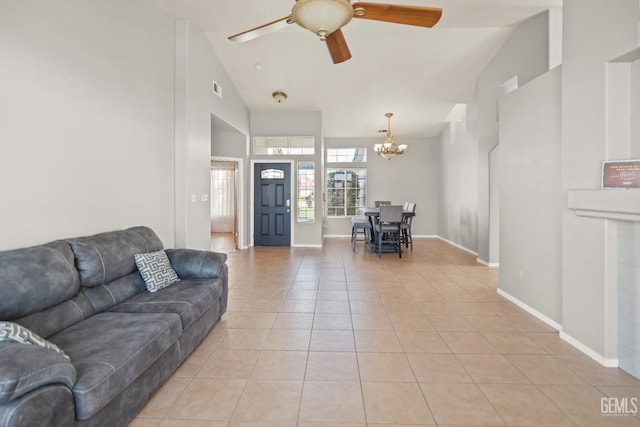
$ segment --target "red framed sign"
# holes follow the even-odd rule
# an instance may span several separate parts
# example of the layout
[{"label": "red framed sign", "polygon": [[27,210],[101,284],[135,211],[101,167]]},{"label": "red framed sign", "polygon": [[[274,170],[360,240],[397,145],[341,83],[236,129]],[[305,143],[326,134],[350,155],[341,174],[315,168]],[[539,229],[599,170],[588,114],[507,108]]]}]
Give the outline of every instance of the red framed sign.
[{"label": "red framed sign", "polygon": [[602,161],[602,181],[601,188],[640,188],[640,159],[633,160],[622,160]]}]

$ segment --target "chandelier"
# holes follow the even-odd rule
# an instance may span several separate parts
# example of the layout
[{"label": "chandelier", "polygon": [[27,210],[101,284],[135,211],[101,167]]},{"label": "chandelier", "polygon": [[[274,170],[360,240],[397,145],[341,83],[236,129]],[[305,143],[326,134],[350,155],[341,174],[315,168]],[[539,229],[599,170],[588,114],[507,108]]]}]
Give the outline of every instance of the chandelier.
[{"label": "chandelier", "polygon": [[396,155],[400,155],[404,154],[407,148],[407,144],[397,144],[393,138],[391,131],[390,120],[394,113],[386,113],[385,115],[388,120],[388,124],[386,136],[385,141],[382,143],[374,144],[374,151],[384,158],[389,160]]}]

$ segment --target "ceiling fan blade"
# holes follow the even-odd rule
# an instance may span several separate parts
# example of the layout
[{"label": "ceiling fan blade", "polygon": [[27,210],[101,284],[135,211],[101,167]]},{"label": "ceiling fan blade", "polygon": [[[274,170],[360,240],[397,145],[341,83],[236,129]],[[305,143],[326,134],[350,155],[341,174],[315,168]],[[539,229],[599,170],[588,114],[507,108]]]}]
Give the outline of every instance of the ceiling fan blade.
[{"label": "ceiling fan blade", "polygon": [[287,17],[276,20],[251,29],[228,37],[229,40],[240,42],[245,42],[256,38],[269,33],[277,31],[284,28],[293,22],[288,15]]},{"label": "ceiling fan blade", "polygon": [[[439,20],[442,13],[442,9],[429,7],[386,4],[363,2],[354,2],[353,7],[355,12],[354,17],[357,18],[381,21],[424,27],[433,27]],[[363,10],[365,14],[359,14],[359,9]]]},{"label": "ceiling fan blade", "polygon": [[332,59],[334,64],[342,63],[352,57],[350,51],[343,34],[340,28],[326,37],[326,43],[330,53]]}]

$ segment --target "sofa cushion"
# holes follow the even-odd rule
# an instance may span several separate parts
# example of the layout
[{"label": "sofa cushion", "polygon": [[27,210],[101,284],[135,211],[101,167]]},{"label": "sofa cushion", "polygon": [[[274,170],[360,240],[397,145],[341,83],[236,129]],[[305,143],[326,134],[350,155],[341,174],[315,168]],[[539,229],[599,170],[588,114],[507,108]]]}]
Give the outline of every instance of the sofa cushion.
[{"label": "sofa cushion", "polygon": [[143,292],[136,295],[110,309],[111,312],[138,313],[174,313],[180,316],[183,330],[187,328],[220,298],[222,291],[222,284],[220,279],[210,279],[208,280],[182,280],[178,283],[155,293]]},{"label": "sofa cushion", "polygon": [[0,342],[6,342],[31,345],[35,345],[47,349],[54,351],[69,359],[62,349],[26,328],[15,323],[9,322],[0,322]]},{"label": "sofa cushion", "polygon": [[77,417],[82,420],[89,418],[110,402],[150,366],[172,345],[176,342],[181,332],[180,318],[177,314],[159,313],[111,313],[107,312],[95,315],[66,329],[49,339],[65,350],[70,357],[77,372],[77,380],[73,388]]},{"label": "sofa cushion", "polygon": [[180,279],[171,265],[164,250],[142,254],[135,254],[134,257],[135,262],[149,292],[155,292],[172,284],[180,280]]},{"label": "sofa cushion", "polygon": [[141,292],[146,292],[144,281],[138,271],[135,272],[101,286],[91,287],[83,287],[79,293],[85,295],[92,306],[97,313],[105,311],[117,304],[124,301],[133,296]]},{"label": "sofa cushion", "polygon": [[0,318],[4,320],[11,320],[37,312],[61,303],[77,294],[80,286],[78,274],[74,266],[74,256],[68,244],[60,240],[43,245],[32,247],[0,252]]},{"label": "sofa cushion", "polygon": [[226,266],[227,254],[208,251],[180,248],[178,249],[167,249],[166,252],[172,266],[181,279],[197,279],[221,277]]},{"label": "sofa cushion", "polygon": [[29,346],[5,343],[0,343],[0,404],[13,400],[44,385],[61,384],[71,388],[76,380],[76,371],[72,364],[60,354],[41,347]]},{"label": "sofa cushion", "polygon": [[74,324],[91,316],[95,313],[92,306],[83,294],[79,293],[74,297],[59,304],[41,311],[14,320],[14,322],[19,324],[29,329],[44,338],[47,338]]},{"label": "sofa cushion", "polygon": [[79,272],[82,286],[89,287],[103,285],[136,271],[136,266],[134,260],[134,254],[156,251],[163,249],[162,243],[154,231],[147,227],[134,227],[124,230],[106,232],[91,236],[69,239],[67,240],[71,246],[76,258],[76,266]]}]

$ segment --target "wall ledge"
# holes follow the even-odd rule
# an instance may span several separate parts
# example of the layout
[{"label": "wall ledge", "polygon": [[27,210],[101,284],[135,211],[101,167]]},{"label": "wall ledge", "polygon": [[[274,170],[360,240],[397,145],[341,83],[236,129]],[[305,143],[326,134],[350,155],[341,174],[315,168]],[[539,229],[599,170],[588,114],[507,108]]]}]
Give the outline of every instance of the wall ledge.
[{"label": "wall ledge", "polygon": [[618,220],[640,222],[640,189],[618,189],[584,190],[575,189],[568,191],[568,208],[575,211],[575,215],[587,217]]}]

